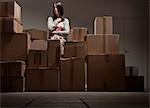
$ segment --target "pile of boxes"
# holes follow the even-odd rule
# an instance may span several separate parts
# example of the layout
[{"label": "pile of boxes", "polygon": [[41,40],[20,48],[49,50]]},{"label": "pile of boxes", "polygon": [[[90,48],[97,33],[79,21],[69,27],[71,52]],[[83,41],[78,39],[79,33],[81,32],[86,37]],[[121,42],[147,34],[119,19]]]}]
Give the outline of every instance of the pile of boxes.
[{"label": "pile of boxes", "polygon": [[123,54],[119,54],[119,34],[113,34],[113,18],[110,16],[103,16],[101,17],[96,17],[94,23],[94,34],[88,34],[86,38],[87,50],[87,90],[90,91],[113,90],[124,90],[125,88],[125,61],[124,56]]},{"label": "pile of boxes", "polygon": [[86,47],[85,38],[87,34],[87,28],[83,27],[73,27],[70,31],[70,33],[68,37],[68,41],[66,43],[65,41],[64,48],[65,48],[64,52],[64,56],[61,60],[61,64],[60,85],[61,85],[60,88],[61,91],[85,91],[85,59],[87,54]]},{"label": "pile of boxes", "polygon": [[25,33],[23,33],[23,26],[21,23],[21,7],[16,3],[18,2],[9,1],[11,2],[0,2],[0,41],[1,39],[0,46],[0,52],[1,52],[0,56],[1,74],[1,78],[0,76],[1,82],[1,91],[24,91],[25,89],[25,75],[24,77],[25,70],[25,66],[26,68],[25,62],[27,58],[27,54],[29,53],[30,42],[30,38],[29,34]]},{"label": "pile of boxes", "polygon": [[[71,27],[70,33],[68,37],[68,41],[64,45],[64,55],[65,56],[61,57],[60,52],[60,40],[49,40],[46,31],[34,29],[23,30],[23,26],[21,23],[21,7],[14,1],[7,2],[0,2],[0,34],[1,32],[0,38],[1,42],[0,43],[0,58],[1,72],[0,76],[1,82],[1,92],[26,91],[86,91],[84,90],[91,91],[120,90],[124,90],[130,88],[131,78],[125,76],[125,61],[124,54],[119,54],[119,34],[113,34],[113,20],[111,16],[96,17],[94,24],[94,34],[87,34],[87,28],[83,27]],[[143,85],[142,78],[138,80]],[[132,84],[135,85],[134,81]]]},{"label": "pile of boxes", "polygon": [[58,91],[60,87],[59,88],[60,83],[59,85],[60,63],[60,41],[58,40],[47,40],[47,32],[35,29],[30,29],[23,31],[29,33],[31,37],[31,43],[28,56],[27,57],[27,62],[26,64],[27,66],[25,74],[26,81],[25,84],[25,91]]},{"label": "pile of boxes", "polygon": [[139,70],[137,66],[126,66],[125,69],[125,86],[126,90],[131,91],[144,91],[144,76],[139,76]]},{"label": "pile of boxes", "polygon": [[[0,22],[1,42],[1,46],[0,65],[2,66],[1,77],[2,82],[1,83],[1,90],[5,92],[10,91],[54,91],[75,90],[84,91],[84,64],[85,52],[82,50],[85,48],[85,44],[82,42],[65,42],[65,53],[64,58],[60,60],[60,40],[47,40],[47,32],[45,31],[34,29],[28,29],[23,31],[23,26],[21,23],[21,7],[14,1],[9,1],[7,2],[0,2],[1,13]],[[71,85],[66,84],[69,82],[72,82]],[[83,34],[81,34],[82,39],[84,39]]]}]

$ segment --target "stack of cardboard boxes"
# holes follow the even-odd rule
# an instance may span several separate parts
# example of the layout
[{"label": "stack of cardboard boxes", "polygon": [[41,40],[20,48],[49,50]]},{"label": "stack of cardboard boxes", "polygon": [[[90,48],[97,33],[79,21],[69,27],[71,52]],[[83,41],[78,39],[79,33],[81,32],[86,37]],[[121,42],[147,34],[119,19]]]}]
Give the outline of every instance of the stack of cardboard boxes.
[{"label": "stack of cardboard boxes", "polygon": [[[8,91],[72,91],[85,91],[86,88],[88,91],[113,90],[125,90],[125,87],[130,90],[135,90],[138,86],[138,81],[141,85],[141,90],[143,90],[143,77],[133,77],[134,73],[129,75],[130,76],[125,77],[125,62],[124,55],[119,53],[119,34],[113,34],[113,20],[111,16],[96,17],[94,24],[94,34],[87,34],[87,28],[83,27],[73,27],[70,31],[70,33],[68,37],[68,41],[64,43],[64,55],[62,58],[60,55],[60,40],[51,40],[47,39],[47,32],[45,31],[34,29],[23,30],[23,26],[21,23],[21,7],[14,1],[10,1],[8,2],[0,2],[0,52],[0,60],[1,72],[0,76],[1,82],[1,91],[7,92]],[[130,73],[131,69],[127,69]],[[136,88],[131,88],[134,86]]]},{"label": "stack of cardboard boxes", "polygon": [[119,53],[119,34],[113,34],[113,20],[111,16],[104,16],[100,17],[96,17],[95,19],[94,26],[94,34],[88,34],[86,38],[87,50],[87,55],[88,53],[87,60],[87,90],[90,91],[109,90],[124,90],[125,84],[125,64],[124,55],[120,54]]},{"label": "stack of cardboard boxes", "polygon": [[137,66],[126,66],[125,69],[125,86],[126,90],[131,91],[144,91],[144,76],[139,76],[139,70]]},{"label": "stack of cardboard boxes", "polygon": [[1,74],[1,91],[24,91],[25,87],[24,88],[25,79],[24,75],[25,69],[25,62],[27,58],[27,54],[29,53],[30,43],[30,38],[29,34],[25,33],[23,33],[23,27],[21,23],[21,8],[17,3],[17,2],[10,1],[8,2],[0,2],[0,41],[1,39],[0,46],[0,52],[1,52],[0,56]]},{"label": "stack of cardboard boxes", "polygon": [[31,45],[27,59],[27,66],[25,75],[26,79],[26,84],[25,82],[26,87],[26,91],[58,91],[59,89],[59,78],[60,52],[60,41],[58,40],[47,40],[47,33],[48,32],[35,29],[30,29],[23,31],[29,33],[31,37]]},{"label": "stack of cardboard boxes", "polygon": [[63,91],[84,91],[85,89],[85,68],[84,66],[86,54],[86,45],[84,39],[84,38],[87,34],[87,28],[81,27],[73,27],[70,31],[70,33],[68,37],[68,41],[66,43],[65,41],[64,48],[65,48],[64,52],[64,56],[61,60],[61,72],[60,77],[61,75],[60,86],[60,90]]},{"label": "stack of cardboard boxes", "polygon": [[[85,82],[84,78],[84,62],[86,54],[85,45],[84,41],[79,40],[71,41],[67,41],[64,46],[65,48],[64,56],[65,57],[61,58],[60,53],[60,41],[58,40],[50,40],[46,38],[46,32],[44,36],[38,29],[38,31],[34,29],[24,30],[29,33],[31,37],[31,45],[28,56],[27,61],[27,67],[25,75],[26,79],[26,91],[84,91]],[[77,35],[83,38],[87,34],[83,34],[79,33],[83,31],[79,29],[79,30],[75,32],[82,35]],[[83,32],[87,32],[87,30],[85,31]]]},{"label": "stack of cardboard boxes", "polygon": [[11,61],[7,62],[9,61],[4,62],[4,61],[0,63],[1,67],[1,92],[21,92],[25,90],[25,79],[24,75],[25,71],[25,62],[21,61]]}]

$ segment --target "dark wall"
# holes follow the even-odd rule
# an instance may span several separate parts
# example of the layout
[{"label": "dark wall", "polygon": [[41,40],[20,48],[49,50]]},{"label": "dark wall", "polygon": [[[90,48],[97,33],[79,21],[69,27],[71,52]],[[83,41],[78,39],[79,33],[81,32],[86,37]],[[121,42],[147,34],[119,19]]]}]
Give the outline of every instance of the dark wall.
[{"label": "dark wall", "polygon": [[[70,20],[71,24],[71,27],[76,26],[83,26],[88,28],[89,32],[89,33],[93,33],[93,22],[95,17],[98,16],[109,15],[113,16],[114,20],[114,33],[119,33],[120,35],[120,52],[125,54],[126,64],[127,65],[138,66],[139,68],[139,75],[140,75],[144,76],[145,80],[145,88],[148,88],[148,49],[148,34],[147,24],[146,19],[147,21],[147,16],[145,10],[147,9],[146,6],[148,2],[145,2],[148,0],[62,0],[63,4],[64,4],[65,14]],[[22,7],[22,22],[24,26],[24,29],[33,28],[37,28],[45,30],[47,30],[47,17],[51,14],[51,10],[52,4],[54,0],[18,0],[18,1]]]}]

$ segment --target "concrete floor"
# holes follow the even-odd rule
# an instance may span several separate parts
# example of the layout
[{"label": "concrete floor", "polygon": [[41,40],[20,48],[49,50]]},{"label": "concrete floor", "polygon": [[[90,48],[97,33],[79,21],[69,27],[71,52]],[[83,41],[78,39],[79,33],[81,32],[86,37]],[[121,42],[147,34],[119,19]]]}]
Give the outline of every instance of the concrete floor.
[{"label": "concrete floor", "polygon": [[45,108],[149,108],[149,103],[150,105],[149,98],[150,93],[146,92],[25,92],[23,93],[1,93],[1,108]]}]

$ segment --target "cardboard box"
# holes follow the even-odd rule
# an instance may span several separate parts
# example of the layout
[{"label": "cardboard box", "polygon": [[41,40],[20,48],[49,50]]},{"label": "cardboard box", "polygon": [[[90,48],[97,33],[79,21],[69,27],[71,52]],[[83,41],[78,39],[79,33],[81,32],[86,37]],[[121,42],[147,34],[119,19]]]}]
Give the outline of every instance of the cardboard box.
[{"label": "cardboard box", "polygon": [[28,30],[24,30],[24,32],[28,32],[30,34],[31,38],[31,39],[36,40],[47,40],[47,32],[42,30],[34,29],[26,29]]},{"label": "cardboard box", "polygon": [[10,61],[21,60],[25,61],[27,59],[27,55],[29,52],[31,42],[29,34],[25,33],[18,33],[16,34],[2,34],[0,37],[1,41],[0,45],[1,49],[0,47],[1,52],[0,59],[2,61]]},{"label": "cardboard box", "polygon": [[11,77],[24,77],[25,69],[26,67],[25,62],[21,61],[10,61],[2,62],[1,60],[0,64],[1,68],[0,75],[0,77],[5,78],[3,77],[8,77],[6,78]]},{"label": "cardboard box", "polygon": [[1,92],[23,92],[25,89],[25,78],[23,77],[12,77],[10,78],[1,78]]},{"label": "cardboard box", "polygon": [[127,91],[144,91],[144,76],[126,76],[125,79],[125,87]]},{"label": "cardboard box", "polygon": [[113,34],[113,25],[112,16],[103,16],[101,17],[95,17],[94,26],[94,34]]},{"label": "cardboard box", "polygon": [[47,50],[47,41],[43,40],[33,40],[32,42],[31,40],[31,45],[30,50]]},{"label": "cardboard box", "polygon": [[84,63],[84,59],[74,58],[76,59],[69,58],[69,59],[67,58],[63,60],[61,60],[61,75],[60,73],[61,78],[59,79],[61,79],[60,84],[61,85],[60,90],[63,91],[84,91],[85,89],[85,72]]},{"label": "cardboard box", "polygon": [[60,66],[60,41],[58,40],[48,40],[48,67],[51,68],[56,68]]},{"label": "cardboard box", "polygon": [[124,90],[125,84],[125,80],[124,76],[125,72],[125,64],[124,55],[90,55],[86,58],[88,59],[87,66],[88,67],[87,72],[88,72],[87,77],[88,75],[87,81],[87,85],[88,91],[92,91],[107,90]]},{"label": "cardboard box", "polygon": [[138,67],[136,66],[126,66],[125,69],[125,76],[138,76]]},{"label": "cardboard box", "polygon": [[87,28],[83,27],[73,27],[70,31],[68,38],[69,41],[84,41],[84,38],[87,34]]},{"label": "cardboard box", "polygon": [[8,17],[17,19],[20,23],[21,21],[21,8],[16,1],[1,1],[0,4],[0,17]]},{"label": "cardboard box", "polygon": [[87,54],[85,53],[87,53],[86,48],[85,44],[86,46],[85,42],[71,42],[67,41],[69,42],[65,42],[64,47],[65,48],[64,53],[64,57],[67,58],[72,57],[81,58],[85,58]]},{"label": "cardboard box", "polygon": [[8,16],[8,18],[4,18],[0,17],[0,32],[14,33],[23,33],[23,25],[19,22],[13,18],[9,18]]},{"label": "cardboard box", "polygon": [[30,69],[35,68],[42,68],[47,67],[47,51],[45,50],[46,51],[42,50],[29,50],[28,58],[28,62],[26,63],[28,63],[27,68],[32,68]]},{"label": "cardboard box", "polygon": [[59,88],[58,84],[59,84],[58,80],[59,82],[58,73],[59,71],[56,69],[26,69],[26,75],[25,73],[26,79],[26,90],[24,91],[58,91],[58,86]]},{"label": "cardboard box", "polygon": [[88,55],[92,55],[107,54],[118,54],[119,52],[119,34],[102,34],[104,35],[100,34],[98,35],[88,34],[86,38],[87,50]]}]

